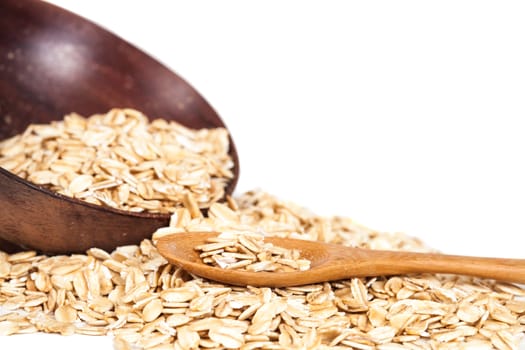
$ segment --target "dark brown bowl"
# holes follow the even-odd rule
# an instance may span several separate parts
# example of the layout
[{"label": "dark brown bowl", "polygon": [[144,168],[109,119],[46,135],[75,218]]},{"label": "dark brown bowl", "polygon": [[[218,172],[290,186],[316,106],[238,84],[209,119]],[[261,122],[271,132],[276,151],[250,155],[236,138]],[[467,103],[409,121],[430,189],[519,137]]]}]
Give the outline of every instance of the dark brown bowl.
[{"label": "dark brown bowl", "polygon": [[[1,0],[0,8],[0,140],[22,132],[30,123],[44,123],[62,118],[66,113],[75,112],[85,115],[105,112],[114,107],[128,107],[138,109],[150,117],[175,120],[191,128],[226,127],[219,116],[197,91],[186,82],[164,66],[122,39],[86,20],[65,10],[41,1]],[[158,228],[168,224],[169,216],[160,214],[134,213],[93,205],[40,188],[5,170],[0,167],[0,249],[15,249],[2,244],[2,240],[13,243],[24,249],[33,249],[47,253],[63,253],[82,252],[91,247],[111,250],[120,245],[135,244],[148,237]],[[227,187],[227,193],[232,194],[239,175],[239,166],[237,152],[230,136],[230,154],[234,161],[234,177]]]}]

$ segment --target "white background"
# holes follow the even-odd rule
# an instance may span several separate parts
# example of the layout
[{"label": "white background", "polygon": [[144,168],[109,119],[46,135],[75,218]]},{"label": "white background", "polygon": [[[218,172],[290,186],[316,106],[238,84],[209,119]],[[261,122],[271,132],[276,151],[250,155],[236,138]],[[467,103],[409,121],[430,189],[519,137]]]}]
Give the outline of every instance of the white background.
[{"label": "white background", "polygon": [[[100,1],[52,0],[58,4],[99,23],[157,58],[192,84],[220,114],[232,134],[240,155],[241,174],[236,193],[260,188],[303,205],[322,215],[344,215],[370,227],[384,231],[399,231],[419,237],[430,245],[446,253],[525,258],[521,242],[525,231],[525,142],[523,121],[525,113],[525,7],[518,1],[379,1],[359,2],[337,1]],[[89,347],[110,348],[110,340],[96,337],[87,340],[63,337],[19,336],[2,339],[2,350],[37,340],[40,348]]]}]

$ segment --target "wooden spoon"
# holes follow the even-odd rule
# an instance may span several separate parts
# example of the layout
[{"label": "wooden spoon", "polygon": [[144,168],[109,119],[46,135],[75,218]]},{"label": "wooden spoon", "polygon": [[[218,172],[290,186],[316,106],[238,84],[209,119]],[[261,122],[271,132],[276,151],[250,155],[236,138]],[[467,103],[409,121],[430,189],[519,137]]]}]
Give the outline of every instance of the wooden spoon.
[{"label": "wooden spoon", "polygon": [[171,263],[181,267],[192,274],[228,284],[244,286],[248,285],[255,286],[282,287],[300,285],[358,277],[418,273],[436,273],[468,275],[517,283],[525,283],[525,259],[512,259],[460,256],[429,253],[375,250],[347,247],[340,245],[295,239],[272,237],[265,237],[265,241],[284,248],[301,250],[301,257],[311,260],[311,268],[305,271],[289,272],[252,272],[244,270],[230,270],[204,264],[194,247],[206,243],[207,239],[219,235],[215,232],[190,232],[170,235],[160,238],[157,243],[158,251]]},{"label": "wooden spoon", "polygon": [[[150,117],[175,120],[191,128],[208,128],[225,126],[217,114],[198,92],[177,75],[127,42],[80,17],[43,1],[1,0],[0,8],[0,141],[21,132],[31,123],[47,123],[54,119],[61,120],[66,113],[75,112],[88,116],[97,113],[104,113],[114,107],[128,107],[138,109]],[[91,247],[98,247],[109,251],[120,245],[136,244],[160,227],[168,224],[170,216],[158,214],[140,214],[88,204],[82,201],[58,195],[34,185],[0,167],[0,251],[4,248],[3,240],[19,245],[24,249],[33,249],[48,253],[63,253],[82,252]],[[226,189],[227,194],[232,193],[238,179],[239,165],[236,149],[230,137],[230,154],[234,162],[234,177]],[[167,45],[177,46],[176,39]]]}]

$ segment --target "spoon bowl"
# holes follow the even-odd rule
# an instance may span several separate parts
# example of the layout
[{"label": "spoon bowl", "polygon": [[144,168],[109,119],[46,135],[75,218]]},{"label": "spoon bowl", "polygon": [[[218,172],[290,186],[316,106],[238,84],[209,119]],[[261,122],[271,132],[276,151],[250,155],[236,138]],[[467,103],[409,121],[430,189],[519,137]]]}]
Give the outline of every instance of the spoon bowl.
[{"label": "spoon bowl", "polygon": [[[192,128],[205,128],[226,127],[219,116],[198,92],[180,77],[158,62],[122,39],[86,20],[65,10],[42,1],[2,0],[0,6],[0,140],[23,132],[29,124],[60,120],[66,113],[77,112],[85,116],[105,112],[114,107],[134,108],[153,118],[173,120]],[[7,246],[1,243],[7,241],[21,249],[32,249],[46,253],[67,253],[82,252],[92,247],[98,247],[109,251],[120,245],[135,244],[169,222],[169,214],[135,213],[94,205],[58,194],[34,185],[0,167],[0,250]],[[238,179],[239,165],[236,149],[230,136],[230,155],[234,161],[233,176],[226,189],[226,194],[232,193]]]},{"label": "spoon bowl", "polygon": [[205,244],[209,238],[217,236],[217,232],[188,232],[161,237],[157,242],[158,251],[171,263],[178,266],[195,275],[216,281],[238,286],[281,287],[301,285],[359,277],[417,273],[442,273],[467,275],[525,284],[525,259],[512,259],[476,257],[427,253],[362,249],[315,241],[275,237],[265,237],[265,242],[288,249],[299,249],[301,257],[311,261],[310,270],[286,272],[255,272],[239,269],[226,269],[205,264],[194,247]]}]

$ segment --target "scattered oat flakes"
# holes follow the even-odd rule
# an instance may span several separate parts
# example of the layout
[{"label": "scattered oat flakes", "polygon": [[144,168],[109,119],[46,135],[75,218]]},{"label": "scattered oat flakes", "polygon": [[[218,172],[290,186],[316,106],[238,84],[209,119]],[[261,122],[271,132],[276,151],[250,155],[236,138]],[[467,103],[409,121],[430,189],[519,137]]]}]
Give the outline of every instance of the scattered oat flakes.
[{"label": "scattered oat flakes", "polygon": [[320,217],[294,204],[281,201],[263,192],[249,192],[225,204],[212,204],[208,217],[192,216],[189,209],[179,208],[172,215],[170,226],[154,233],[152,241],[146,240],[135,246],[120,247],[110,253],[93,247],[86,254],[47,257],[33,252],[14,254],[0,253],[0,335],[42,332],[65,334],[113,335],[115,349],[244,349],[375,349],[384,350],[413,349],[516,349],[525,332],[525,290],[522,286],[463,276],[423,274],[353,279],[285,288],[263,288],[228,286],[193,276],[169,264],[158,253],[153,242],[168,231],[265,232],[269,235],[286,236],[370,248],[423,251],[431,251],[418,240],[401,234],[390,234],[373,231],[342,217]]}]

